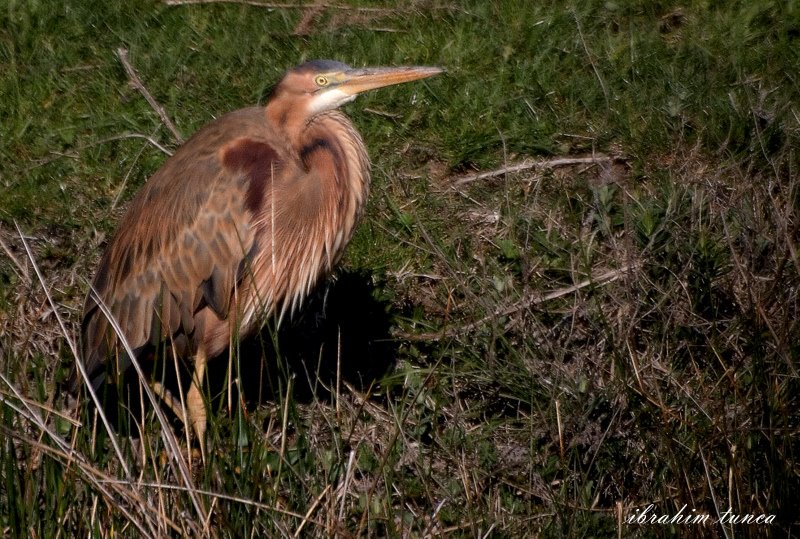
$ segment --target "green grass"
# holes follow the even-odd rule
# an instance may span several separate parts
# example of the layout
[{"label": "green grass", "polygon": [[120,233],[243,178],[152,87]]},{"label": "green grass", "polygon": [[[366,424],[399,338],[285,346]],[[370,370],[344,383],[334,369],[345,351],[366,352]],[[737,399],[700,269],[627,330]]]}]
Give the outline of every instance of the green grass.
[{"label": "green grass", "polygon": [[[157,2],[10,2],[0,7],[0,367],[0,535],[26,537],[148,535],[404,537],[648,536],[788,536],[798,532],[796,501],[800,493],[798,243],[800,111],[800,8],[791,2],[498,2],[417,3],[408,11],[268,9],[238,4],[167,6]],[[182,479],[167,440],[172,431],[186,451],[181,426],[161,427],[147,403],[139,437],[119,431],[120,459],[102,425],[92,430],[91,408],[81,403],[78,428],[46,411],[64,405],[57,388],[73,360],[66,336],[74,339],[93,266],[131,196],[166,158],[145,136],[172,150],[177,143],[142,96],[130,86],[115,51],[124,46],[142,80],[185,137],[225,111],[260,102],[286,69],[307,59],[331,58],[357,65],[440,64],[447,75],[372,93],[344,108],[364,135],[375,167],[368,210],[342,264],[343,297],[333,302],[337,327],[329,328],[317,377],[318,350],[289,344],[259,368],[260,345],[233,355],[233,374],[243,395],[216,384],[207,464]],[[622,521],[653,503],[655,514],[675,515],[684,504],[700,513],[775,514],[773,525],[641,526]],[[537,159],[609,154],[615,161],[527,170],[452,187],[459,176]],[[59,329],[14,225],[20,225],[68,330]],[[367,333],[372,364],[361,364],[356,340]],[[337,361],[354,372],[337,378]],[[313,343],[299,328],[293,340]],[[261,375],[270,383],[246,385]]]}]

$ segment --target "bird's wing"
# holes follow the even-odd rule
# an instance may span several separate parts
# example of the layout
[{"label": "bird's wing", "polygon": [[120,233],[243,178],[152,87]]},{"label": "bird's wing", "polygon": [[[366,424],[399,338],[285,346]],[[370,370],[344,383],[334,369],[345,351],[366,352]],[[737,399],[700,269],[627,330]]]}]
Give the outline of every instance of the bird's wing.
[{"label": "bird's wing", "polygon": [[[256,185],[251,174],[225,164],[226,143],[207,134],[208,141],[192,139],[156,173],[134,199],[100,262],[92,288],[87,298],[82,325],[82,348],[84,363],[90,379],[95,386],[104,378],[104,364],[113,353],[125,357],[119,350],[116,335],[97,302],[102,301],[116,320],[134,353],[148,344],[181,334],[191,336],[194,329],[194,315],[207,305],[221,320],[227,316],[235,283],[240,278],[254,243],[251,203],[255,197],[263,196],[263,185]],[[260,166],[272,170],[281,165],[276,152],[267,142],[261,141],[251,147],[259,149]],[[73,376],[72,387],[77,389],[78,377]],[[235,147],[241,138],[226,144]]]}]

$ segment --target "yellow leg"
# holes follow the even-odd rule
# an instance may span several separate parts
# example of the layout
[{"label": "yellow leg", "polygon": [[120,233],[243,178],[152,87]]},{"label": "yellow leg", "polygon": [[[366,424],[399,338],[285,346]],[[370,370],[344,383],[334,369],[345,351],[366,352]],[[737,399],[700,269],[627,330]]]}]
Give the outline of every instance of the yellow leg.
[{"label": "yellow leg", "polygon": [[184,410],[180,402],[174,398],[171,392],[158,381],[151,381],[150,386],[154,392],[170,409],[182,422]]},{"label": "yellow leg", "polygon": [[191,386],[187,394],[186,400],[188,419],[191,426],[194,432],[197,437],[201,452],[201,458],[205,463],[205,436],[207,424],[207,419],[205,403],[202,388],[205,372],[207,360],[207,354],[201,346],[194,358],[194,369]]}]

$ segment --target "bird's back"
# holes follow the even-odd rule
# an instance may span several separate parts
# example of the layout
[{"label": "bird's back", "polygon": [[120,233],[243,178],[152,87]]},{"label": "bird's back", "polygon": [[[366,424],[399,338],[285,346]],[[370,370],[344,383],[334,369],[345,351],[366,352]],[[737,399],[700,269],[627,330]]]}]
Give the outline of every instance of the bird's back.
[{"label": "bird's back", "polygon": [[82,326],[82,348],[85,365],[91,379],[102,378],[105,362],[109,355],[120,353],[115,333],[97,302],[102,302],[122,330],[131,348],[135,351],[165,335],[193,334],[195,313],[206,307],[214,309],[221,318],[227,316],[232,285],[240,264],[252,247],[251,217],[244,206],[248,186],[246,177],[225,170],[219,158],[220,149],[243,137],[263,141],[276,149],[268,158],[278,166],[283,166],[274,134],[264,118],[264,109],[255,107],[232,112],[205,126],[179,148],[145,184],[131,201],[100,261],[85,305]]},{"label": "bird's back", "polygon": [[[82,326],[82,353],[89,378],[96,386],[103,378],[108,357],[123,357],[116,334],[98,303],[104,303],[135,353],[166,338],[189,347],[187,354],[204,345],[212,357],[228,344],[231,331],[250,332],[264,315],[282,304],[296,307],[320,275],[329,271],[348,241],[366,196],[369,166],[363,143],[348,120],[336,111],[322,115],[307,126],[305,150],[289,147],[279,131],[266,118],[263,107],[231,112],[201,129],[165,162],[132,200],[100,262],[85,305]],[[228,317],[234,306],[240,316]],[[234,298],[234,290],[238,290],[239,305]],[[77,374],[73,379],[73,390],[78,384]]]}]

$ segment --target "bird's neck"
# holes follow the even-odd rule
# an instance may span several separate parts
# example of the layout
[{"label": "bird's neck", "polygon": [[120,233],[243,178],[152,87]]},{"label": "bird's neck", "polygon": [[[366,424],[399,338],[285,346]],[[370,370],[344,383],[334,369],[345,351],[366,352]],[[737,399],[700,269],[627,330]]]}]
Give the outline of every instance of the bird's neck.
[{"label": "bird's neck", "polygon": [[293,155],[298,155],[303,143],[304,132],[310,120],[310,115],[303,110],[299,110],[296,106],[292,106],[292,103],[285,100],[273,100],[267,104],[265,113],[268,121],[278,134],[280,134],[282,139],[288,142],[287,150]]}]

